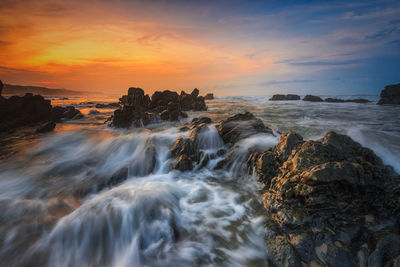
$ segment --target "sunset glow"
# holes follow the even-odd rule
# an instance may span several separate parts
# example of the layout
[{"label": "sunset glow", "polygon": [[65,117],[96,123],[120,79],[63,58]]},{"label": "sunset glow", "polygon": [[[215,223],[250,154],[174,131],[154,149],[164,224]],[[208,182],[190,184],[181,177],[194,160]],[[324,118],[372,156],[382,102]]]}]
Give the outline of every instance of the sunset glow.
[{"label": "sunset glow", "polygon": [[[278,91],[303,93],[304,89],[326,93],[332,90],[352,90],[356,93],[362,89],[372,93],[378,92],[385,83],[395,82],[398,71],[390,70],[383,74],[375,70],[373,64],[383,64],[389,56],[395,66],[399,66],[399,22],[393,19],[400,10],[400,6],[395,4],[390,7],[384,3],[379,5],[363,4],[330,4],[316,3],[307,7],[301,4],[285,6],[255,2],[252,6],[240,1],[221,3],[205,2],[201,5],[191,1],[116,1],[69,1],[65,3],[47,0],[35,1],[2,1],[0,8],[2,19],[0,25],[0,78],[10,84],[45,85],[52,87],[120,94],[130,86],[141,86],[150,92],[159,89],[186,89],[198,87],[207,92],[214,92],[218,95],[240,95],[249,90],[258,95],[269,94]],[[354,8],[362,10],[362,14],[351,13]],[[302,16],[302,24],[297,23],[297,16]]]}]

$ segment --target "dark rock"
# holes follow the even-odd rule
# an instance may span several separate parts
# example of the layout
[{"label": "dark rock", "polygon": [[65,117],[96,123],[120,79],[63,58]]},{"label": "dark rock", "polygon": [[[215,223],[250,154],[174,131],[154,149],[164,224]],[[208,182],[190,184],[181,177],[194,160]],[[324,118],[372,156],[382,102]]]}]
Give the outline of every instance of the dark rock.
[{"label": "dark rock", "polygon": [[400,83],[398,84],[397,84],[385,86],[384,90],[381,91],[380,98],[378,104],[382,105],[383,104],[400,104]]},{"label": "dark rock", "polygon": [[275,94],[277,95],[273,95],[273,97],[269,99],[272,101],[276,101],[289,100],[300,100],[300,96],[292,94],[283,95],[281,94]]},{"label": "dark rock", "polygon": [[101,113],[97,110],[94,109],[89,111],[89,115],[97,115]]},{"label": "dark rock", "polygon": [[256,134],[263,133],[273,134],[272,130],[264,125],[262,121],[249,112],[241,113],[230,117],[225,120],[221,121],[218,127],[218,131],[223,140],[225,144],[229,144],[232,145],[243,139],[251,136]]},{"label": "dark rock", "polygon": [[327,98],[326,97],[325,102],[334,103],[341,103],[346,101],[342,99],[332,98]]},{"label": "dark rock", "polygon": [[[248,157],[247,164],[249,172],[255,172],[260,183],[264,186],[262,197],[266,211],[267,243],[273,263],[278,266],[287,264],[288,260],[295,266],[301,261],[308,265],[351,266],[369,262],[369,266],[385,266],[392,263],[400,253],[400,241],[397,231],[396,221],[400,216],[396,207],[400,202],[400,186],[392,168],[383,165],[381,160],[370,150],[353,141],[350,137],[329,131],[322,139],[314,141],[304,141],[300,135],[293,133],[282,134],[279,144],[263,152],[254,152]],[[381,232],[387,233],[383,238]]]},{"label": "dark rock", "polygon": [[167,90],[165,91],[156,91],[151,98],[147,95],[145,95],[143,89],[131,87],[128,91],[128,95],[121,96],[120,101],[122,107],[115,111],[112,120],[111,126],[124,128],[133,126],[138,127],[145,126],[156,118],[160,118],[163,120],[177,121],[181,118],[187,118],[187,114],[183,111],[192,110],[206,110],[204,98],[198,96],[199,92],[196,88],[190,95],[182,91],[180,96],[175,92]]},{"label": "dark rock", "polygon": [[48,122],[47,122],[42,125],[37,129],[36,130],[37,133],[43,133],[52,131],[55,128],[56,124],[56,123],[52,121]]},{"label": "dark rock", "polygon": [[213,93],[209,93],[205,95],[204,99],[207,100],[213,100],[214,98],[214,94]]},{"label": "dark rock", "polygon": [[2,96],[3,84],[1,80],[0,81],[0,99]]},{"label": "dark rock", "polygon": [[322,98],[318,97],[320,96],[306,95],[303,99],[303,101],[319,102],[322,102],[323,101]]}]

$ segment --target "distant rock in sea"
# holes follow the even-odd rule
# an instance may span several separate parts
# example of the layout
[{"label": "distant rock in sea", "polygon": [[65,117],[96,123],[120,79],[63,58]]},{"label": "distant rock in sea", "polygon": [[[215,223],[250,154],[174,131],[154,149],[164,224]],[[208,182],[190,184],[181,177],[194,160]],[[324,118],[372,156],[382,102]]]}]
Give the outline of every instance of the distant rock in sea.
[{"label": "distant rock in sea", "polygon": [[209,93],[207,94],[206,94],[204,98],[206,99],[204,100],[213,100],[214,98],[214,94],[213,93]]},{"label": "distant rock in sea", "polygon": [[268,100],[275,101],[292,100],[300,100],[300,96],[299,95],[291,94],[284,95],[280,94],[274,94],[276,95],[272,95],[274,96]]},{"label": "distant rock in sea", "polygon": [[21,96],[25,95],[26,93],[39,94],[43,96],[73,96],[84,95],[99,94],[95,92],[82,91],[78,91],[63,89],[50,88],[37,86],[28,86],[18,85],[4,84],[3,89],[3,95],[6,95],[10,96],[14,95]]},{"label": "distant rock in sea", "polygon": [[329,132],[322,139],[305,141],[297,133],[287,133],[282,135],[280,141],[276,146],[261,152],[255,152],[250,155],[247,162],[249,173],[255,173],[258,180],[264,187],[262,197],[266,211],[266,234],[265,238],[272,262],[276,266],[358,266],[360,262],[362,266],[390,266],[400,254],[400,236],[398,232],[398,224],[400,217],[400,188],[397,177],[392,168],[384,165],[371,149],[365,148],[347,136]]},{"label": "distant rock in sea", "polygon": [[132,87],[128,91],[128,95],[125,95],[120,98],[121,108],[115,110],[114,115],[112,119],[111,126],[119,128],[128,128],[132,126],[141,127],[159,119],[163,120],[176,121],[180,118],[186,118],[187,114],[183,111],[202,111],[207,110],[204,97],[199,96],[199,91],[196,87],[190,95],[183,91],[178,96],[178,93],[167,90],[163,91],[156,91],[151,97],[144,93],[144,89]]},{"label": "distant rock in sea", "polygon": [[303,101],[318,102],[323,102],[323,99],[318,96],[308,95],[306,95],[303,99]]},{"label": "distant rock in sea", "polygon": [[377,104],[381,105],[384,104],[400,104],[400,82],[399,84],[389,85],[385,86],[384,90],[381,91],[380,98],[379,102]]}]

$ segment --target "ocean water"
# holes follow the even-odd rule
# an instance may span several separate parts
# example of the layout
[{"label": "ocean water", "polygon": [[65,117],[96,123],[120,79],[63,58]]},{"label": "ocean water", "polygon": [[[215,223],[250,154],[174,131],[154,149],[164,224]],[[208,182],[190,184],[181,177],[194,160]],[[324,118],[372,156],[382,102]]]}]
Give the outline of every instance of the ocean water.
[{"label": "ocean water", "polygon": [[[268,249],[265,245],[263,223],[263,207],[258,197],[260,188],[255,179],[244,172],[243,164],[250,149],[263,150],[276,144],[279,140],[279,132],[296,131],[306,139],[321,138],[329,129],[346,134],[378,154],[386,165],[390,165],[400,174],[400,106],[376,106],[377,96],[338,96],[342,98],[369,98],[372,103],[315,103],[299,101],[268,102],[269,97],[240,97],[218,98],[207,103],[209,108],[208,112],[189,112],[189,118],[179,122],[161,122],[142,129],[117,130],[109,127],[103,122],[112,115],[114,109],[96,109],[90,104],[79,104],[84,102],[105,103],[117,100],[113,97],[93,98],[52,98],[52,105],[73,105],[81,110],[86,117],[82,120],[59,123],[54,132],[27,139],[23,138],[13,140],[11,148],[17,151],[0,162],[0,266],[265,266],[268,258]],[[275,132],[275,136],[257,135],[241,141],[233,152],[235,156],[227,169],[217,171],[212,167],[225,156],[215,156],[217,151],[225,147],[213,124],[199,137],[201,149],[205,154],[214,155],[205,168],[196,167],[193,171],[181,172],[171,169],[172,160],[169,151],[178,136],[189,134],[178,131],[180,126],[195,117],[210,116],[215,122],[242,111],[249,111],[258,117]],[[126,171],[128,178],[120,183],[113,183],[110,178]]]}]

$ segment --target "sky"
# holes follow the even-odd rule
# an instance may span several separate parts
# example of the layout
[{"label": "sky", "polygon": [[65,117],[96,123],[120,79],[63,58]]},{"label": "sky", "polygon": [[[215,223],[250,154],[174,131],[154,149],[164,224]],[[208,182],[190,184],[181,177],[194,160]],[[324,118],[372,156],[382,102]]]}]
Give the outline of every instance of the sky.
[{"label": "sky", "polygon": [[378,94],[386,84],[400,83],[400,1],[273,1],[209,0],[195,1],[107,0],[65,1],[43,0],[0,0],[0,78],[4,83],[41,86],[115,94],[126,93],[128,86],[140,87],[150,93],[156,90],[190,90],[196,87],[203,93],[213,92],[216,96],[241,95],[251,96],[284,93],[328,95],[347,94]]}]

